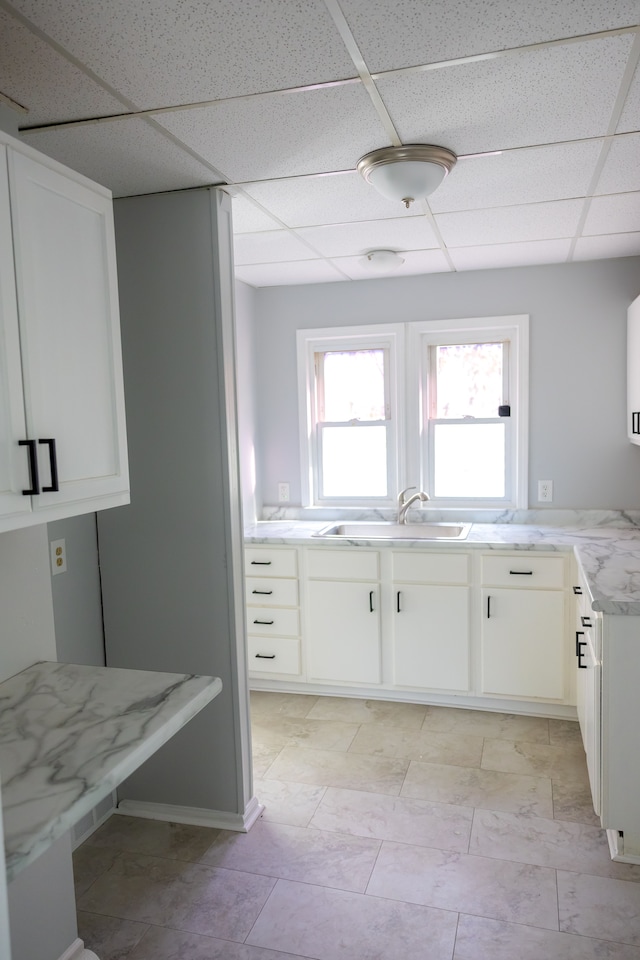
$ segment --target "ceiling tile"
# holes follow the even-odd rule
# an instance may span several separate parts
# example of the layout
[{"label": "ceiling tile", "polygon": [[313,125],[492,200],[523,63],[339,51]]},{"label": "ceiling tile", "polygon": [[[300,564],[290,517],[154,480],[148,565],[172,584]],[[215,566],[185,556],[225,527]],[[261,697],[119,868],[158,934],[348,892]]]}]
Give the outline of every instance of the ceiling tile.
[{"label": "ceiling tile", "polygon": [[237,265],[241,265],[278,262],[317,259],[318,254],[312,250],[289,231],[281,230],[250,234],[246,234],[235,236],[234,243],[234,260]]},{"label": "ceiling tile", "polygon": [[334,268],[331,263],[323,260],[289,262],[287,263],[249,265],[236,267],[235,274],[237,279],[256,287],[283,285],[291,285],[343,281],[347,279],[339,270]]},{"label": "ceiling tile", "polygon": [[417,216],[423,212],[415,205],[407,211],[402,204],[383,199],[357,172],[320,177],[312,177],[250,185],[244,188],[246,193],[253,197],[272,214],[291,227],[297,227],[347,222]]},{"label": "ceiling tile", "polygon": [[603,144],[602,140],[592,141],[510,151],[498,155],[472,158],[459,161],[440,187],[428,200],[433,213],[530,203],[585,196]]},{"label": "ceiling tile", "polygon": [[613,140],[596,189],[596,194],[609,194],[640,190],[640,133],[618,137]]},{"label": "ceiling tile", "polygon": [[378,279],[382,277],[395,277],[442,272],[449,272],[451,269],[444,253],[440,250],[403,251],[402,256],[405,262],[398,267],[383,273],[372,270],[368,264],[363,262],[364,257],[346,257],[336,258],[332,262],[346,273],[353,279]]},{"label": "ceiling tile", "polygon": [[441,144],[459,154],[600,136],[606,134],[632,41],[628,34],[525,52],[486,61],[467,63],[435,70],[382,78],[376,84],[404,143],[421,142]]},{"label": "ceiling tile", "polygon": [[464,247],[572,237],[575,233],[583,206],[583,200],[564,200],[554,202],[443,214],[436,215],[436,220],[445,242],[450,247]]},{"label": "ceiling tile", "polygon": [[593,197],[582,233],[585,236],[603,234],[612,234],[636,231],[640,222],[640,193],[627,193],[619,195]]},{"label": "ceiling tile", "polygon": [[604,3],[600,0],[562,0],[538,0],[534,3],[523,4],[521,0],[501,0],[500,4],[484,0],[430,0],[424,3],[413,0],[395,0],[391,10],[388,0],[341,0],[341,5],[370,71],[386,70],[530,44],[562,37],[569,37],[637,24],[639,15],[637,0],[618,0],[614,3]]},{"label": "ceiling tile", "polygon": [[556,239],[461,248],[449,250],[452,259],[457,271],[498,268],[565,262],[569,253],[571,240],[567,239]]},{"label": "ceiling tile", "polygon": [[397,251],[412,250],[422,250],[439,246],[438,240],[426,216],[401,219],[389,219],[376,222],[360,222],[298,229],[298,234],[310,242],[322,255],[330,257],[346,257],[356,254],[362,254],[372,249],[392,249]]},{"label": "ceiling tile", "polygon": [[618,124],[616,132],[625,132],[638,130],[640,127],[640,65],[636,69],[632,83],[626,98],[625,103]]},{"label": "ceiling tile", "polygon": [[30,113],[20,116],[20,124],[25,126],[126,112],[126,106],[108,93],[103,88],[4,10],[0,8],[0,91],[27,108]]},{"label": "ceiling tile", "polygon": [[605,258],[635,256],[640,255],[640,232],[615,235],[584,237],[577,241],[573,257],[574,260],[588,260]]},{"label": "ceiling tile", "polygon": [[366,152],[390,144],[365,88],[359,84],[295,93],[268,95],[218,104],[214,106],[160,115],[155,119],[234,182],[284,177],[355,168],[358,159]]},{"label": "ceiling tile", "polygon": [[287,0],[186,0],[114,0],[92,3],[81,0],[58,0],[54,3],[43,3],[38,0],[13,0],[14,7],[122,94],[142,107],[195,102],[354,76],[354,66],[322,0],[307,0],[303,3]]},{"label": "ceiling tile", "polygon": [[278,222],[270,217],[249,199],[241,195],[232,195],[232,204],[233,228],[235,234],[258,232],[277,229],[281,226]]},{"label": "ceiling tile", "polygon": [[144,194],[211,184],[219,182],[213,172],[182,150],[144,119],[129,119],[61,130],[35,132],[24,137],[26,143],[110,189],[116,197]]}]

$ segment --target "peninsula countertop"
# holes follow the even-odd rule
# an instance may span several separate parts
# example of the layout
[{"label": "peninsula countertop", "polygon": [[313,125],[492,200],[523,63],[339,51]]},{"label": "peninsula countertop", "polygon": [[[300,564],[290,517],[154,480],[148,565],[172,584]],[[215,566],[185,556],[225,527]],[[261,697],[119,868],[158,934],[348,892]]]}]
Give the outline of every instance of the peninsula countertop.
[{"label": "peninsula countertop", "polygon": [[139,766],[219,693],[222,687],[219,678],[39,661],[0,684],[0,773],[8,880],[12,879]]},{"label": "peninsula countertop", "polygon": [[591,594],[593,610],[609,614],[640,616],[640,526],[625,519],[623,514],[612,515],[612,525],[598,525],[585,516],[584,520],[567,525],[548,526],[531,523],[473,523],[465,540],[357,539],[353,538],[325,539],[316,535],[329,524],[327,519],[315,521],[278,519],[258,522],[245,528],[245,544],[275,544],[337,548],[355,546],[385,549],[457,551],[462,550],[506,550],[574,552],[584,573]]}]

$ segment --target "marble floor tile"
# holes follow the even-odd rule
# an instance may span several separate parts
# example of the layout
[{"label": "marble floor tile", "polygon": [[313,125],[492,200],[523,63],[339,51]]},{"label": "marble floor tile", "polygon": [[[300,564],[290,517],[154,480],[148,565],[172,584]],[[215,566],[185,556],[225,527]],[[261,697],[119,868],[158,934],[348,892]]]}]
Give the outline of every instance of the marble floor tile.
[{"label": "marble floor tile", "polygon": [[380,842],[374,839],[340,835],[327,831],[258,821],[247,834],[223,831],[201,860],[208,865],[273,877],[294,880],[364,893],[380,848]]},{"label": "marble floor tile", "polygon": [[640,866],[614,862],[611,858],[606,834],[604,830],[589,825],[500,812],[477,810],[474,817],[469,852],[475,855],[538,865],[607,877],[640,882]]},{"label": "marble floor tile", "polygon": [[490,769],[505,772],[547,777],[563,783],[574,782],[586,784],[588,780],[585,754],[580,745],[574,743],[549,745],[493,739],[485,739],[481,765],[483,769]]},{"label": "marble floor tile", "polygon": [[549,778],[536,777],[472,768],[426,763],[411,762],[401,790],[401,796],[489,809],[547,817],[553,817],[551,782]]},{"label": "marble floor tile", "polygon": [[97,879],[110,869],[120,855],[120,850],[113,848],[92,847],[86,842],[73,852],[73,867],[75,894],[77,898],[84,894]]},{"label": "marble floor tile", "polygon": [[103,874],[78,901],[79,910],[171,927],[185,931],[232,940],[243,941],[264,904],[275,882],[271,878],[193,863],[122,853],[107,873]]},{"label": "marble floor tile", "polygon": [[335,697],[319,697],[307,716],[311,719],[325,720],[330,719],[356,723],[383,722],[390,726],[417,730],[422,726],[427,707],[418,704]]},{"label": "marble floor tile", "polygon": [[558,930],[558,917],[555,871],[547,868],[384,841],[367,890],[370,895],[451,910]]},{"label": "marble floor tile", "polygon": [[287,747],[279,755],[264,775],[264,779],[273,779],[311,784],[342,787],[397,796],[400,792],[409,761],[322,750],[316,750],[298,747]]},{"label": "marble floor tile", "polygon": [[255,721],[252,727],[252,740],[269,747],[280,749],[288,745],[306,746],[313,748],[346,751],[352,742],[359,728],[358,724],[332,720],[323,721],[306,718],[295,718],[280,716],[274,716]]},{"label": "marble floor tile", "polygon": [[348,752],[376,756],[380,756],[469,767],[480,767],[484,741],[482,737],[476,737],[464,732],[440,733],[429,730],[410,731],[391,727],[380,723],[368,723],[361,726],[350,747]]},{"label": "marble floor tile", "polygon": [[[149,927],[147,932],[137,946],[127,956],[126,960],[306,960],[289,953],[283,953],[239,943],[158,927]],[[99,960],[108,960],[101,955]]]},{"label": "marble floor tile", "polygon": [[247,939],[247,943],[321,960],[440,960],[451,960],[457,920],[457,914],[408,903],[395,903],[385,899],[279,880]]},{"label": "marble floor tile", "polygon": [[422,729],[443,733],[466,732],[474,736],[545,743],[549,743],[549,721],[545,718],[526,716],[452,707],[428,706]]},{"label": "marble floor tile", "polygon": [[579,723],[571,720],[549,719],[549,742],[554,745],[559,745],[565,743],[573,743],[582,745],[582,738]]},{"label": "marble floor tile", "polygon": [[250,691],[250,709],[252,720],[256,720],[268,716],[306,717],[309,711],[319,698],[313,695],[257,691]]},{"label": "marble floor tile", "polygon": [[600,820],[593,808],[593,803],[590,785],[582,783],[564,783],[552,780],[553,804],[553,815],[555,819],[585,823],[594,826],[600,826]]},{"label": "marble floor tile", "polygon": [[405,798],[393,797],[336,788],[328,788],[310,823],[310,827],[345,834],[389,840],[467,853],[474,808]]},{"label": "marble floor tile", "polygon": [[640,947],[640,884],[619,880],[562,871],[558,871],[558,893],[560,928],[564,932],[626,943]]},{"label": "marble floor tile", "polygon": [[265,808],[262,815],[263,821],[276,822],[297,826],[307,826],[325,792],[326,787],[272,780],[260,780],[254,779],[254,793]]},{"label": "marble floor tile", "polygon": [[77,919],[78,927],[78,937],[83,941],[86,948],[95,952],[101,960],[128,960],[131,952],[149,928],[146,924],[138,922],[103,916],[78,911]]},{"label": "marble floor tile", "polygon": [[115,814],[86,841],[90,847],[106,847],[153,856],[190,861],[198,860],[216,838],[220,830],[205,827],[180,824]]},{"label": "marble floor tile", "polygon": [[460,915],[453,960],[640,960],[640,949],[632,946],[528,926],[470,916]]},{"label": "marble floor tile", "polygon": [[282,748],[281,746],[275,746],[272,744],[268,746],[262,744],[258,738],[252,739],[252,750],[253,770],[255,778],[262,778],[264,774],[277,758]]}]

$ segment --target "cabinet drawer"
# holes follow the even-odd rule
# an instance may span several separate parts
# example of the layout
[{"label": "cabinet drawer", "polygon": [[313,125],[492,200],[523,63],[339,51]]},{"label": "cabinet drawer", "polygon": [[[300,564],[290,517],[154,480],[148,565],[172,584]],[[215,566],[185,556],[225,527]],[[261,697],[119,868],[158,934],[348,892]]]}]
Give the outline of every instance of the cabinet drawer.
[{"label": "cabinet drawer", "polygon": [[469,581],[469,557],[464,555],[433,553],[422,553],[416,550],[409,552],[394,552],[392,556],[394,581],[441,584],[463,584]]},{"label": "cabinet drawer", "polygon": [[300,632],[299,627],[299,610],[251,606],[247,608],[247,629],[249,634],[258,635],[298,636]]},{"label": "cabinet drawer", "polygon": [[379,580],[379,552],[364,550],[342,550],[308,550],[307,555],[307,570],[309,578],[316,578],[336,580]]},{"label": "cabinet drawer", "polygon": [[279,637],[268,638],[248,637],[248,663],[250,672],[272,673],[298,675],[300,674],[300,641]]},{"label": "cabinet drawer", "polygon": [[246,581],[246,603],[252,605],[298,607],[298,582],[294,579],[277,579],[248,577]]},{"label": "cabinet drawer", "polygon": [[485,556],[481,557],[482,581],[484,585],[509,586],[523,588],[539,588],[562,589],[565,583],[565,559],[560,557],[549,558],[536,556],[532,553],[524,552],[518,555],[506,556]]},{"label": "cabinet drawer", "polygon": [[277,577],[297,577],[297,550],[291,549],[247,548],[245,552],[245,565],[247,575],[254,576]]}]

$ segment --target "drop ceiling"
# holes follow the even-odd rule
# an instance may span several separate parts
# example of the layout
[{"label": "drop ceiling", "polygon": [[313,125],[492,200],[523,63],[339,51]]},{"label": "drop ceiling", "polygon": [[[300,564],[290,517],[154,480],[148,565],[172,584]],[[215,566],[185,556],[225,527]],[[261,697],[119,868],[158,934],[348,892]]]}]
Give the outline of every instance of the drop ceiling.
[{"label": "drop ceiling", "polygon": [[[233,197],[236,274],[251,286],[349,281],[369,277],[362,256],[373,248],[398,250],[404,262],[394,276],[640,255],[640,0],[289,0],[13,0],[0,0],[0,101],[14,109],[23,141],[110,188],[118,197],[226,183]],[[380,197],[354,170],[360,155],[379,147],[413,142],[442,144],[458,155],[458,164],[434,195],[406,209]]]}]

